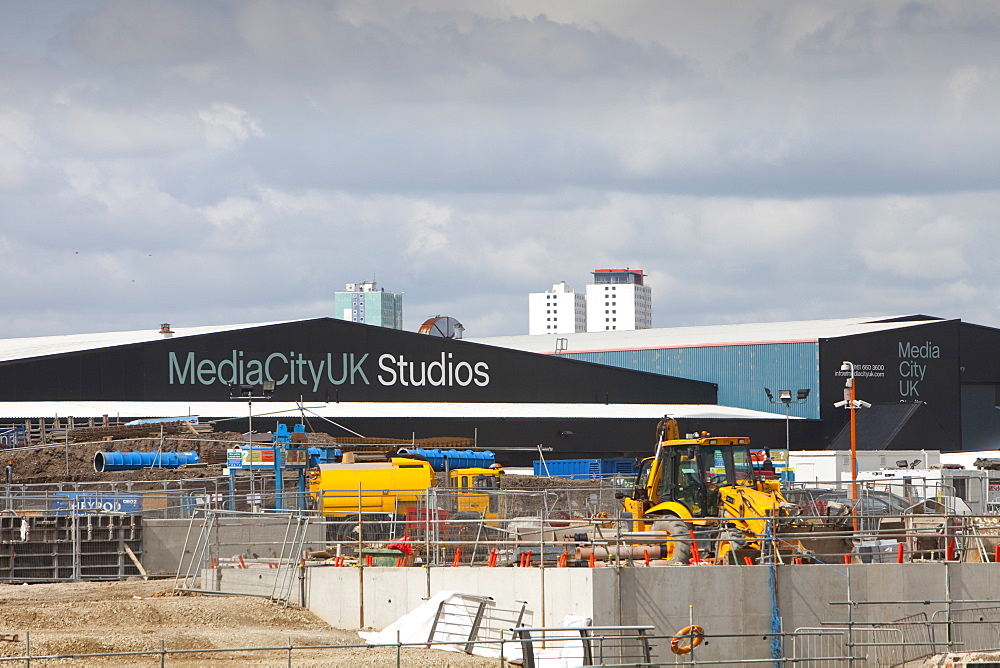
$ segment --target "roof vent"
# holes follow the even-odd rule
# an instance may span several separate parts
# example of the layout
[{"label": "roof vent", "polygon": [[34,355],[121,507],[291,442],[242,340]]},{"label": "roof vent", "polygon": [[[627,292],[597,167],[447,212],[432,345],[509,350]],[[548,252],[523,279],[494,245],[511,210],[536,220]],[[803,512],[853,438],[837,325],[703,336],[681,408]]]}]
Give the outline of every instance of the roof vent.
[{"label": "roof vent", "polygon": [[170,323],[162,323],[159,332],[163,338],[170,338],[174,333],[170,328]]}]

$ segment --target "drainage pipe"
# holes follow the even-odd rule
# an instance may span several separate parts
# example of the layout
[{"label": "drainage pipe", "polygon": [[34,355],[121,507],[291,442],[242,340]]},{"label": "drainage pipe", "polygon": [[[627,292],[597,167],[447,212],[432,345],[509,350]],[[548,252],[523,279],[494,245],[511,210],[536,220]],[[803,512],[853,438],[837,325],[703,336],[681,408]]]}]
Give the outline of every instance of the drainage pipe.
[{"label": "drainage pipe", "polygon": [[649,545],[651,546],[608,546],[576,547],[574,557],[578,560],[587,560],[592,553],[597,561],[606,561],[611,555],[620,559],[630,557],[634,559],[643,559],[647,551],[651,560],[666,556],[663,546]]},{"label": "drainage pipe", "polygon": [[130,470],[136,470],[146,468],[176,468],[183,465],[199,463],[200,459],[198,454],[192,451],[186,452],[140,452],[136,451],[130,452],[114,451],[110,452],[96,452],[94,456],[94,471],[99,472]]}]

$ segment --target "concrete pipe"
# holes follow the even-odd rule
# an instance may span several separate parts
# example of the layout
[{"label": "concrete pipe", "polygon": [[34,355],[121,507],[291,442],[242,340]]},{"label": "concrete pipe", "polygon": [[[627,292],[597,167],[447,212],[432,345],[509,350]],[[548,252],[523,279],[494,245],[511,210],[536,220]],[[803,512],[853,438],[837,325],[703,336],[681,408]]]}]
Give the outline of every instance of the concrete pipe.
[{"label": "concrete pipe", "polygon": [[611,556],[623,559],[629,557],[633,559],[644,559],[646,551],[651,559],[665,557],[665,551],[663,546],[654,545],[644,546],[619,546],[613,545],[609,546],[577,547],[575,551],[575,559],[580,560],[587,560],[592,553],[597,561],[606,560]]}]

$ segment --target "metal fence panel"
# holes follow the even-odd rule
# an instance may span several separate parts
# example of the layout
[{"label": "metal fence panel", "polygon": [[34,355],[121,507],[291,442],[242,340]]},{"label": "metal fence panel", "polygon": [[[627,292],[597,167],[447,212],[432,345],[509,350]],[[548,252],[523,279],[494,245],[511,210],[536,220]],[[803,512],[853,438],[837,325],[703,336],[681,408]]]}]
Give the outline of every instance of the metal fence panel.
[{"label": "metal fence panel", "polygon": [[880,626],[886,628],[896,629],[902,636],[902,645],[899,663],[917,660],[935,654],[934,635],[933,625],[929,621],[927,613],[918,613]]},{"label": "metal fence panel", "polygon": [[953,651],[964,652],[996,650],[1000,649],[1000,607],[982,607],[978,608],[952,609],[950,613],[951,642],[953,643]]},{"label": "metal fence panel", "polygon": [[807,668],[839,668],[848,657],[846,641],[846,631],[840,630],[813,628],[798,628],[791,637],[792,657],[795,661],[795,666],[803,666]]}]

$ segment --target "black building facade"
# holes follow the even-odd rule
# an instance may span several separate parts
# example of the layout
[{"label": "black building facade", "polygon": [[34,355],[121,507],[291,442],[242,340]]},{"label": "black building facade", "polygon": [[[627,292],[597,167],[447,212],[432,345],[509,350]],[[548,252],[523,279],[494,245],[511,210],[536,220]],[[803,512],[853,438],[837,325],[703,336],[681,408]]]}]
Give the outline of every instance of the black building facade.
[{"label": "black building facade", "polygon": [[[846,443],[844,429],[848,421],[848,411],[834,406],[842,397],[849,372],[840,370],[844,360],[854,363],[856,397],[872,404],[874,409],[861,409],[858,416],[859,447],[873,449],[937,449],[943,451],[974,451],[1000,448],[1000,330],[952,320],[940,320],[902,328],[820,341],[821,418],[824,436],[836,450]],[[899,404],[912,404],[912,410],[899,410]]]},{"label": "black building facade", "polygon": [[[718,386],[714,383],[335,320],[321,318],[147,341],[0,361],[0,401],[7,402],[227,402],[230,383],[276,382],[272,401],[353,402],[608,404],[664,404],[717,404]],[[817,411],[812,419],[790,421],[790,441],[796,449],[847,448],[848,411],[833,405],[843,397],[847,372],[840,370],[844,360],[854,363],[857,397],[873,405],[858,412],[858,447],[864,449],[939,449],[943,451],[998,449],[1000,437],[1000,329],[913,315],[904,325],[861,334],[815,339],[814,393],[809,402]],[[423,414],[350,418],[343,423],[355,431],[385,437],[476,436],[481,447],[532,447],[540,443],[555,449],[554,458],[641,456],[651,451],[656,418],[505,417],[494,414],[448,418]],[[763,447],[782,447],[786,441],[784,419],[681,419],[681,431],[707,430],[717,434],[746,435]],[[804,377],[802,356],[773,355],[757,373],[760,378]],[[748,409],[758,382],[744,382]],[[719,381],[732,377],[720,363]],[[800,366],[785,368],[773,360],[786,360]],[[272,428],[255,419],[256,428]],[[718,348],[720,356],[733,348]]]},{"label": "black building facade", "polygon": [[715,384],[621,369],[325,318],[193,335],[0,363],[0,401],[227,401],[230,384],[253,384],[275,381],[275,401],[477,402],[715,404],[717,392]]}]

